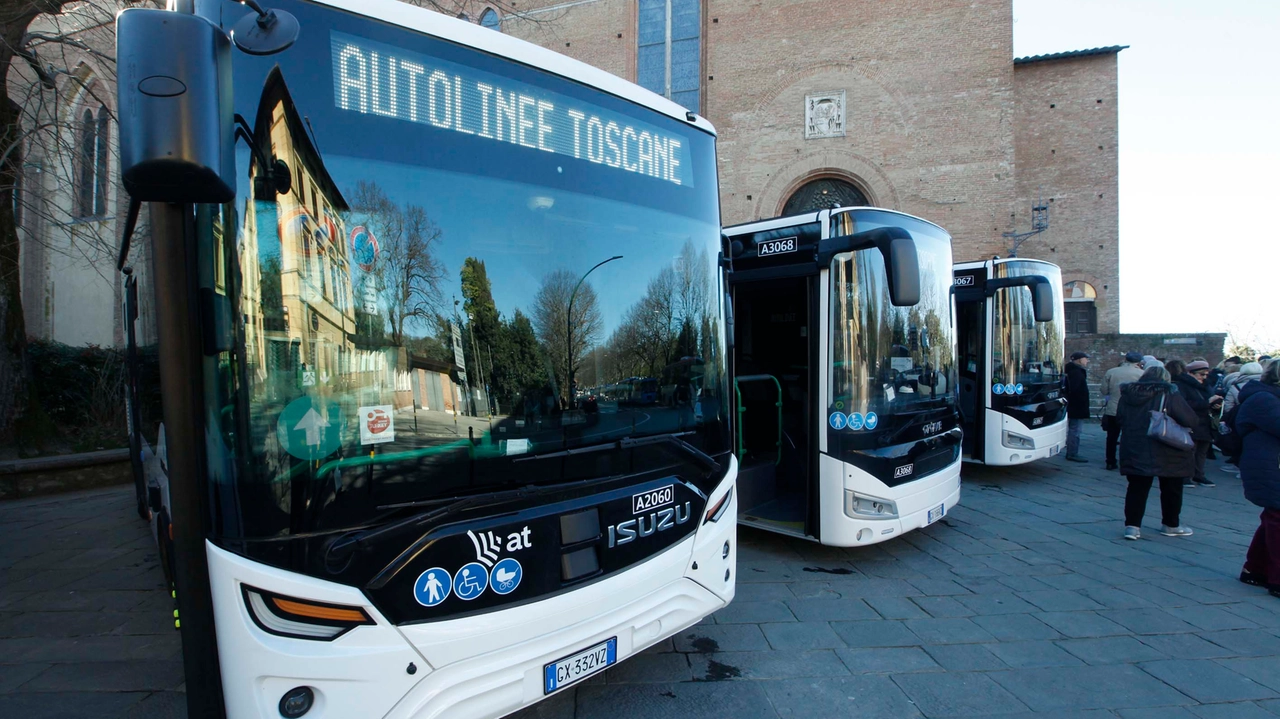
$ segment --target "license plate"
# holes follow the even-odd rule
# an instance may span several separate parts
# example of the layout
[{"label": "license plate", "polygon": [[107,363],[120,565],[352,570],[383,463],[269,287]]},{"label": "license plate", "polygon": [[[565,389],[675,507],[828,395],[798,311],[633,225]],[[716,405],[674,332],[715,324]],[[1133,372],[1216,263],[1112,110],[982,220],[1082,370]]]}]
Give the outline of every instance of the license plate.
[{"label": "license plate", "polygon": [[929,510],[927,517],[927,524],[931,524],[945,516],[945,503],[933,509]]},{"label": "license plate", "polygon": [[1055,445],[1050,448],[1049,455],[1051,457],[1057,455],[1060,449],[1060,445]]},{"label": "license plate", "polygon": [[597,673],[617,662],[617,638],[613,637],[601,643],[585,649],[558,661],[544,665],[544,694],[549,694],[561,688]]},{"label": "license plate", "polygon": [[793,236],[774,240],[763,241],[758,244],[758,256],[761,257],[772,255],[788,253],[797,251],[798,245],[798,238]]}]

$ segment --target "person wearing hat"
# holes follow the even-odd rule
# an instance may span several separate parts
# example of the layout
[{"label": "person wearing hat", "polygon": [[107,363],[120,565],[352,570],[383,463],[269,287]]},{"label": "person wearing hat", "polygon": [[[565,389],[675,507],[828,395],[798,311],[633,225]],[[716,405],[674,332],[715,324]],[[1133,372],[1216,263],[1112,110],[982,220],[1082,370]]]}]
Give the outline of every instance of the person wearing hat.
[{"label": "person wearing hat", "polygon": [[1086,371],[1090,358],[1086,352],[1077,351],[1072,354],[1065,368],[1065,393],[1067,401],[1068,429],[1065,456],[1066,461],[1085,463],[1089,460],[1079,457],[1079,443],[1084,421],[1089,418],[1089,394]]},{"label": "person wearing hat", "polygon": [[1214,395],[1203,385],[1210,369],[1207,362],[1200,360],[1185,364],[1180,360],[1172,360],[1166,364],[1174,385],[1196,414],[1197,420],[1194,426],[1190,427],[1196,446],[1195,453],[1195,471],[1191,481],[1185,486],[1195,486],[1212,487],[1216,485],[1205,476],[1204,467],[1212,441],[1211,413],[1221,406],[1222,397]]},{"label": "person wearing hat", "polygon": [[1144,370],[1153,366],[1157,366],[1164,367],[1164,363],[1152,355],[1143,355],[1141,359],[1141,366]]},{"label": "person wearing hat", "polygon": [[1117,458],[1121,426],[1117,419],[1117,415],[1122,385],[1136,381],[1142,376],[1144,369],[1140,366],[1144,357],[1138,352],[1129,351],[1125,356],[1123,363],[1107,371],[1104,376],[1101,387],[1101,392],[1106,400],[1102,421],[1102,426],[1106,433],[1106,446],[1105,453],[1106,469],[1115,471],[1118,467]]},{"label": "person wearing hat", "polygon": [[1239,443],[1239,439],[1231,425],[1231,412],[1239,406],[1239,399],[1242,389],[1250,383],[1258,381],[1262,376],[1265,370],[1259,362],[1249,362],[1241,366],[1237,372],[1228,375],[1222,380],[1223,390],[1222,421],[1219,428],[1218,436],[1215,440],[1223,450],[1226,460],[1220,468],[1224,472],[1240,477],[1240,470],[1238,465],[1239,453],[1242,449]]}]

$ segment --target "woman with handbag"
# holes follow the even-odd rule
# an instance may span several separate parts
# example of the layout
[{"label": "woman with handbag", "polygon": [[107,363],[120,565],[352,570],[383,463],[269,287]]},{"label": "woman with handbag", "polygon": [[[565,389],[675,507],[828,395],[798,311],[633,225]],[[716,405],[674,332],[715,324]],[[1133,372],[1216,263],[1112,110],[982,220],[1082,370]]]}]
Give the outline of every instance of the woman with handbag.
[{"label": "woman with handbag", "polygon": [[1119,460],[1120,470],[1129,481],[1125,502],[1125,539],[1136,540],[1140,538],[1140,529],[1153,479],[1159,477],[1162,515],[1162,535],[1178,537],[1192,535],[1192,530],[1180,524],[1184,480],[1191,479],[1195,471],[1195,445],[1188,429],[1196,424],[1197,415],[1169,382],[1170,374],[1162,367],[1154,366],[1147,369],[1139,380],[1123,386],[1117,416],[1121,429]]}]

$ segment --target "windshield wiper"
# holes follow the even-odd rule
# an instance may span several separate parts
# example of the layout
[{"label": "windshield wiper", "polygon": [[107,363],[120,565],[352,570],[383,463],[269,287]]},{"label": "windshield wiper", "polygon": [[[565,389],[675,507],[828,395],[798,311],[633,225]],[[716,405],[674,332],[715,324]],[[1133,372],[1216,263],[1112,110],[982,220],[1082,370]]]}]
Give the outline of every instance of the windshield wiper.
[{"label": "windshield wiper", "polygon": [[547,453],[516,458],[516,462],[529,461],[577,455],[612,449],[627,449],[656,444],[665,444],[681,452],[692,459],[709,473],[721,471],[721,465],[715,459],[682,438],[695,432],[677,432],[644,436],[635,438],[627,437],[606,442]]}]

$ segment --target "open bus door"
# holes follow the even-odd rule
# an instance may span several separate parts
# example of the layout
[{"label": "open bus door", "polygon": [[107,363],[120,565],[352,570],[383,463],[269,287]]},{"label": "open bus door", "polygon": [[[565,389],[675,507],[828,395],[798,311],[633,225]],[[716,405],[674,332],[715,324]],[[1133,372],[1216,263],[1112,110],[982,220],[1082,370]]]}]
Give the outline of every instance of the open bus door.
[{"label": "open bus door", "polygon": [[817,495],[817,409],[819,354],[819,271],[813,260],[820,234],[820,225],[817,221],[733,236],[734,259],[729,281],[736,325],[733,351],[736,451],[739,458],[739,523],[785,534],[813,539],[819,537]]}]

